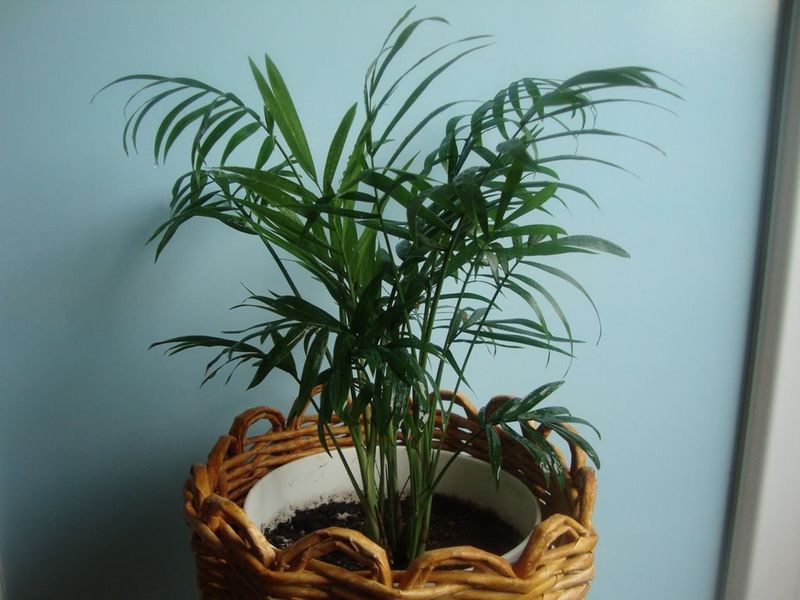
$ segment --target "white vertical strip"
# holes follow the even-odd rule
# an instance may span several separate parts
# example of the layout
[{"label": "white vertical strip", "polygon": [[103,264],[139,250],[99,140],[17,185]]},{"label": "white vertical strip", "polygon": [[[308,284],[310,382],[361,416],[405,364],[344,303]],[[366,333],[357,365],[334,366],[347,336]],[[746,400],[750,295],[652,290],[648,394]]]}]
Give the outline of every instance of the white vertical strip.
[{"label": "white vertical strip", "polygon": [[[788,258],[783,305],[783,313],[775,340],[778,348],[773,366],[774,376],[772,395],[772,410],[769,416],[760,494],[756,504],[755,533],[752,544],[751,571],[747,587],[747,599],[799,600],[798,587],[800,580],[800,473],[800,436],[796,428],[800,423],[800,211],[795,210],[785,250]],[[800,170],[796,168],[793,197],[796,207],[800,201],[800,187],[797,176]],[[795,122],[791,133],[793,145],[798,145],[797,115],[795,106]],[[795,82],[795,101],[800,100],[800,86]]]},{"label": "white vertical strip", "polygon": [[800,464],[800,436],[796,430],[800,420],[800,209],[800,44],[798,40],[798,10],[785,12],[792,18],[792,38],[789,49],[776,170],[776,177],[767,262],[751,393],[751,407],[748,423],[730,565],[726,585],[725,600],[800,600]]},{"label": "white vertical strip", "polygon": [[[798,589],[800,582],[800,467],[800,436],[796,428],[800,423],[800,211],[796,210],[793,223],[793,244],[787,248],[790,258],[780,330],[776,338],[778,349],[774,365],[773,404],[768,426],[760,495],[756,504],[755,534],[752,543],[751,571],[747,587],[747,599],[800,600]],[[794,202],[798,202],[798,194],[796,190]]]},{"label": "white vertical strip", "polygon": [[[778,348],[774,364],[774,379],[772,389],[772,409],[767,421],[765,452],[761,475],[762,479],[761,489],[755,505],[755,529],[752,542],[750,568],[746,599],[751,600],[799,600],[798,587],[800,580],[800,474],[800,437],[797,428],[800,423],[800,211],[795,210],[791,235],[793,242],[788,242],[786,248],[789,263],[785,281],[784,310],[775,339]],[[797,128],[793,133],[793,143],[797,145]],[[795,204],[799,201],[797,186],[794,195]]]}]

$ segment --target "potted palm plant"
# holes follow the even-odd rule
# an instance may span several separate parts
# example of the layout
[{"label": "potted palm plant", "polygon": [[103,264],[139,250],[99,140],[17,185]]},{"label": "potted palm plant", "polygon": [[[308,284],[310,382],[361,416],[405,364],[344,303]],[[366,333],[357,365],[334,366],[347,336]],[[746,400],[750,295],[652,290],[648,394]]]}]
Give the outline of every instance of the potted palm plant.
[{"label": "potted palm plant", "polygon": [[[141,124],[156,106],[167,106],[155,136],[155,161],[164,160],[181,134],[191,136],[190,167],[173,185],[170,217],[153,233],[157,257],[183,224],[197,217],[210,218],[260,241],[284,278],[282,286],[252,293],[243,305],[258,313],[257,325],[225,336],[189,335],[158,342],[171,354],[199,348],[215,349],[204,380],[246,364],[253,368],[249,387],[257,386],[278,369],[297,381],[297,395],[287,416],[263,406],[241,415],[211,453],[208,464],[196,466],[185,490],[187,519],[192,527],[203,597],[401,598],[468,597],[514,596],[583,597],[591,577],[595,535],[590,524],[594,475],[583,459],[600,462],[590,443],[572,425],[591,426],[564,407],[542,404],[562,385],[560,381],[531,386],[532,391],[519,397],[500,397],[478,411],[462,396],[474,357],[484,347],[528,348],[572,357],[576,339],[547,279],[566,281],[597,310],[579,281],[547,261],[552,255],[594,253],[628,256],[619,246],[591,235],[572,235],[554,221],[549,207],[578,195],[594,201],[582,186],[559,178],[558,166],[566,161],[587,160],[610,165],[606,160],[575,154],[570,145],[585,136],[630,136],[598,128],[595,117],[604,104],[633,100],[616,92],[665,92],[653,70],[635,67],[594,70],[560,81],[530,77],[515,81],[467,112],[459,101],[437,106],[415,124],[404,122],[431,83],[453,64],[484,46],[485,36],[468,37],[441,46],[397,72],[396,65],[422,23],[445,21],[439,18],[412,20],[409,11],[395,24],[366,73],[361,100],[346,110],[330,142],[324,164],[316,164],[294,103],[277,66],[269,59],[249,64],[263,103],[251,108],[235,95],[190,78],[134,74],[115,81],[141,84],[131,99],[140,103],[127,120],[123,135],[125,150],[136,147]],[[498,483],[505,469],[531,488],[546,517],[515,564],[480,550],[460,548],[426,552],[433,494],[444,476],[465,453],[483,459],[485,477]],[[365,527],[361,534],[330,527],[286,549],[274,548],[240,507],[253,485],[274,468],[323,451],[339,457],[363,512]],[[333,549],[345,550],[369,569],[356,574],[317,559]],[[441,141],[428,149],[419,147],[420,133],[447,116]],[[296,278],[309,275],[318,284],[319,296],[303,296]],[[546,436],[551,432],[564,439],[574,455],[571,464]],[[270,434],[248,434],[248,427],[261,418],[273,423]],[[391,571],[391,560],[409,568]],[[409,93],[403,85],[417,78]],[[446,570],[456,564],[471,570]]]}]

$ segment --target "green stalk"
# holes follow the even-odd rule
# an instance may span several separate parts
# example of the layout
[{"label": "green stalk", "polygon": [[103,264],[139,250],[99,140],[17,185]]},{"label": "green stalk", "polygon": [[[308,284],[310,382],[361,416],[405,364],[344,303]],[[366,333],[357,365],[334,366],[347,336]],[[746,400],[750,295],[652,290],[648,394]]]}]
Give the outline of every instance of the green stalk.
[{"label": "green stalk", "polygon": [[366,500],[370,507],[367,522],[367,533],[370,538],[380,543],[382,540],[382,530],[378,502],[379,495],[375,479],[375,472],[376,450],[374,443],[370,442],[367,452],[366,470],[369,483],[366,487],[365,492]]},{"label": "green stalk", "polygon": [[411,561],[416,557],[416,549],[419,544],[421,532],[421,516],[419,510],[421,505],[420,488],[420,484],[423,477],[422,468],[422,462],[418,453],[418,449],[407,445],[406,450],[408,455],[411,490],[410,514],[406,524],[405,535],[404,559]]},{"label": "green stalk", "polygon": [[[411,492],[411,515],[406,526],[405,542],[405,554],[407,559],[411,560],[417,557],[424,549],[427,543],[432,497],[432,489],[429,484],[435,464],[432,460],[432,449],[430,445],[435,424],[435,413],[430,409],[435,408],[439,390],[433,390],[434,401],[427,411],[428,416],[425,424],[425,433],[421,439],[413,440],[406,438],[406,444],[410,470]],[[440,275],[433,287],[433,297],[428,296],[423,321],[422,341],[424,345],[430,343],[436,314],[449,264],[457,237],[455,234],[443,256]],[[420,402],[427,402],[427,398],[414,397],[413,406],[415,422],[421,419]],[[424,348],[420,351],[419,364],[424,370],[427,363],[428,351]],[[456,233],[461,228],[461,220],[456,227]]]},{"label": "green stalk", "polygon": [[380,543],[380,524],[376,509],[376,500],[377,496],[376,492],[374,474],[374,453],[370,456],[365,447],[360,431],[356,426],[350,429],[357,455],[362,481],[363,494],[361,497],[362,508],[366,522],[366,535],[371,539]]},{"label": "green stalk", "polygon": [[432,508],[433,495],[432,491],[429,493],[425,493],[422,502],[422,512],[419,518],[419,533],[417,537],[417,543],[414,553],[414,557],[420,556],[426,550],[430,525],[430,521]]},{"label": "green stalk", "polygon": [[288,272],[285,266],[270,242],[262,236],[260,234],[259,237],[268,250],[289,286],[296,297],[301,297],[299,291]]},{"label": "green stalk", "polygon": [[515,269],[520,263],[519,259],[506,273],[499,284],[496,287],[493,295],[490,301],[489,307],[483,315],[476,329],[471,342],[469,343],[466,355],[461,365],[460,373],[457,377],[457,381],[453,391],[454,395],[458,390],[463,380],[463,373],[469,361],[479,333],[482,329],[492,308],[496,305],[496,301],[505,284]]},{"label": "green stalk", "polygon": [[[482,328],[492,308],[496,306],[496,301],[504,285],[515,269],[521,263],[518,260],[508,271],[496,287],[486,311],[480,320],[461,366],[453,392],[454,396],[457,392],[463,380],[463,374],[475,345],[478,335]],[[483,432],[478,431],[463,443],[455,450],[450,458],[433,481],[431,485],[433,491],[447,471],[461,452]],[[452,410],[452,401],[449,410],[442,412],[443,424],[444,428]],[[443,372],[443,360],[440,364],[440,373]],[[437,463],[440,453],[440,448],[437,452]]]},{"label": "green stalk", "polygon": [[452,455],[445,464],[433,481],[430,489],[435,490],[443,476],[460,454],[476,439],[484,432],[480,430],[471,435],[468,439],[463,442],[457,449],[453,451]]},{"label": "green stalk", "polygon": [[[363,491],[357,482],[355,475],[345,459],[340,445],[336,439],[329,424],[325,422],[324,426],[332,442],[341,462],[344,467],[353,488],[361,504],[364,505],[365,499]],[[352,428],[348,427],[348,430],[355,443],[357,432]],[[311,403],[318,415],[320,412],[319,407],[312,397]],[[359,445],[355,444],[357,453]]]},{"label": "green stalk", "polygon": [[[455,333],[458,326],[458,314],[466,289],[470,282],[470,278],[477,269],[477,263],[473,263],[470,267],[469,271],[465,277],[453,312],[453,316],[442,348],[444,354],[448,351],[455,337]],[[438,389],[440,388],[446,362],[445,358],[440,359],[435,380],[435,388]]]},{"label": "green stalk", "polygon": [[389,425],[382,435],[381,453],[382,471],[385,476],[383,480],[385,484],[383,519],[386,546],[392,556],[396,556],[399,550],[398,545],[399,536],[398,527],[400,523],[400,499],[397,487],[397,463],[396,444],[394,440],[394,429],[393,424],[391,420]]},{"label": "green stalk", "polygon": [[[447,352],[456,336],[455,333],[458,326],[458,314],[464,294],[469,283],[472,275],[477,269],[477,263],[473,263],[470,267],[469,272],[465,275],[454,310],[452,319],[444,342],[442,347],[443,354]],[[443,356],[439,362],[437,373],[435,378],[434,393],[436,396],[438,406],[440,403],[440,397],[441,381],[443,376],[446,360]],[[451,400],[447,408],[441,402],[442,410],[442,429],[446,430],[450,415],[452,411],[453,401]],[[441,454],[441,447],[437,446],[432,469],[438,465]],[[444,468],[442,472],[447,470],[455,457],[453,455]],[[441,475],[441,473],[430,487],[435,490]]]},{"label": "green stalk", "polygon": [[[387,252],[389,254],[394,284],[391,290],[389,304],[396,293],[403,306],[406,306],[405,300],[401,286],[399,285],[400,281],[399,273],[395,261],[395,255],[385,225],[383,217],[383,205],[378,198],[378,190],[373,185],[374,210],[380,224],[380,231],[383,237]],[[369,157],[370,168],[375,171],[375,153],[372,147],[372,130],[370,126],[366,136],[367,153]],[[409,332],[411,328],[409,319],[406,319],[404,324]],[[368,103],[366,107],[368,116],[371,115],[371,107]],[[416,353],[413,347],[411,350],[412,356]]]}]

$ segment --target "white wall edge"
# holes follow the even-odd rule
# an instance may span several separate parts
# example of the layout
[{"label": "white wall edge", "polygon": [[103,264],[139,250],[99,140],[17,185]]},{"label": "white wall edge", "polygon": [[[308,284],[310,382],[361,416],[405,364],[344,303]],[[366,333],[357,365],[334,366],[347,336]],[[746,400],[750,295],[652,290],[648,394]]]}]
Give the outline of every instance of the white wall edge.
[{"label": "white wall edge", "polygon": [[760,313],[758,317],[753,369],[748,392],[749,403],[734,517],[732,541],[724,585],[725,600],[800,600],[800,473],[797,462],[800,451],[800,436],[795,429],[800,422],[800,209],[800,47],[797,2],[789,2],[784,16],[791,19],[783,96],[781,104],[772,202]]}]

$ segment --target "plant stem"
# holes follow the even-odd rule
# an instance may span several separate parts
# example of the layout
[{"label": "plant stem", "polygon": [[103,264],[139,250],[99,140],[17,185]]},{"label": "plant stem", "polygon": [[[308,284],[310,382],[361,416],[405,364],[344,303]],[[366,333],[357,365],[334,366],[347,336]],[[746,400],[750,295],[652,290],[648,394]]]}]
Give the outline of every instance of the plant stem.
[{"label": "plant stem", "polygon": [[268,250],[282,274],[284,278],[287,282],[295,296],[301,297],[299,291],[288,272],[285,266],[270,242],[260,235],[259,237]]},{"label": "plant stem", "polygon": [[380,526],[376,508],[376,501],[377,497],[374,476],[374,454],[370,455],[365,445],[358,425],[349,429],[354,442],[362,480],[363,494],[360,499],[366,522],[366,536],[375,541],[380,541]]},{"label": "plant stem", "polygon": [[519,259],[514,265],[509,268],[504,275],[501,282],[496,285],[494,293],[490,301],[489,306],[481,319],[474,332],[472,340],[469,344],[466,355],[461,365],[460,373],[458,374],[456,384],[453,391],[454,394],[458,392],[459,387],[463,380],[463,374],[470,358],[479,334],[483,327],[492,308],[496,306],[496,301],[506,282],[516,268],[520,263]]}]

